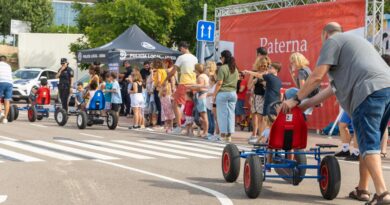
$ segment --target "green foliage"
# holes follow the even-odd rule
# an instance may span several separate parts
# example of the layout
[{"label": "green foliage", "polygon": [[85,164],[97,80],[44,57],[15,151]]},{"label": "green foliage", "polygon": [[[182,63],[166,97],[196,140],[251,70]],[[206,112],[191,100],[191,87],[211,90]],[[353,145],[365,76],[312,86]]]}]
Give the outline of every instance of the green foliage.
[{"label": "green foliage", "polygon": [[385,0],[385,4],[384,11],[385,14],[390,14],[390,1],[386,0]]},{"label": "green foliage", "polygon": [[10,32],[10,23],[11,19],[26,21],[31,22],[31,32],[43,32],[47,30],[51,26],[53,22],[53,11],[52,4],[51,0],[0,0],[0,34],[4,35],[8,35]]},{"label": "green foliage", "polygon": [[[77,51],[85,49],[91,48],[91,47],[88,42],[86,38],[84,36],[77,39],[76,42],[70,44],[69,48],[72,54],[73,53],[75,57],[77,52]],[[82,64],[78,67],[82,70],[86,70],[87,69],[89,65],[87,64]]]}]

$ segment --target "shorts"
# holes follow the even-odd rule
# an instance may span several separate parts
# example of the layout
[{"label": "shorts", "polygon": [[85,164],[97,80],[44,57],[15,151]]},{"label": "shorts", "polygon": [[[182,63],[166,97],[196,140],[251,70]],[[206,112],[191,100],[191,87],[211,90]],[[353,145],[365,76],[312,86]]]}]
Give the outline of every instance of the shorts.
[{"label": "shorts", "polygon": [[116,111],[114,112],[119,112],[121,105],[122,104],[112,103],[111,104],[111,110]]},{"label": "shorts", "polygon": [[1,82],[0,83],[0,98],[4,99],[5,100],[11,100],[12,98],[12,91],[13,87],[11,83]]},{"label": "shorts", "polygon": [[264,106],[264,96],[260,95],[253,95],[251,99],[252,100],[252,104],[251,109],[252,114],[263,114]]},{"label": "shorts", "polygon": [[383,135],[385,131],[390,118],[390,88],[385,88],[375,92],[370,95],[353,111],[352,118],[353,127],[354,127],[357,138],[360,153],[362,154],[363,158],[368,154],[380,154],[380,150],[381,142]]},{"label": "shorts", "polygon": [[180,83],[177,87],[176,92],[174,94],[174,102],[178,105],[184,105],[185,103],[185,98],[187,90],[187,87],[185,85],[181,84]]},{"label": "shorts", "polygon": [[131,97],[131,107],[134,108],[140,108],[144,106],[144,98],[142,94],[143,93],[135,93],[137,94],[132,94]]},{"label": "shorts", "polygon": [[240,116],[246,115],[245,108],[244,110],[245,101],[241,99],[238,99],[236,103],[235,111],[235,115]]},{"label": "shorts", "polygon": [[197,99],[197,101],[196,108],[199,113],[206,112],[207,112],[206,102],[206,98],[201,98],[203,99]]},{"label": "shorts", "polygon": [[185,124],[184,125],[186,126],[194,123],[194,117],[192,116],[185,116]]},{"label": "shorts", "polygon": [[105,110],[111,110],[111,102],[105,102]]},{"label": "shorts", "polygon": [[349,125],[353,122],[352,121],[348,114],[344,111],[343,112],[339,121],[339,122],[344,123]]}]

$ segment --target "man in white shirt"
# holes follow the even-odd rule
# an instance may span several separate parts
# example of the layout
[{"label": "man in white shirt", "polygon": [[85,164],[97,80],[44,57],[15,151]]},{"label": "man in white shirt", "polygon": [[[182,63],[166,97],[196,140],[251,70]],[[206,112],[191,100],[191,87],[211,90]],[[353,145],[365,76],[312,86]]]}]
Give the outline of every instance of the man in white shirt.
[{"label": "man in white shirt", "polygon": [[172,71],[168,75],[166,79],[171,79],[176,73],[178,69],[180,72],[180,77],[179,84],[174,95],[174,102],[173,106],[174,108],[175,116],[177,123],[177,127],[174,131],[174,133],[179,134],[181,133],[181,123],[182,115],[180,107],[185,104],[185,98],[187,90],[186,85],[196,84],[195,66],[198,62],[198,60],[195,56],[190,53],[189,48],[189,44],[186,42],[179,42],[179,49],[182,54],[177,60]]},{"label": "man in white shirt", "polygon": [[1,100],[0,103],[0,122],[4,123],[4,124],[8,122],[7,117],[9,112],[10,106],[10,101],[12,98],[12,86],[13,88],[12,81],[13,83],[12,74],[12,70],[9,64],[6,63],[7,58],[4,56],[0,56],[0,98],[5,100],[4,101],[4,115],[2,111]]}]

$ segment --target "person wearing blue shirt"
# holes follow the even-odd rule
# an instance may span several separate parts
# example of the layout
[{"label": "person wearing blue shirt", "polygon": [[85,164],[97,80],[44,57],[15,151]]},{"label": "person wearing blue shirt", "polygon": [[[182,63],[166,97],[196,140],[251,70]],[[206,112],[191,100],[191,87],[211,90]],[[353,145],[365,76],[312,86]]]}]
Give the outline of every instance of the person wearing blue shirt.
[{"label": "person wearing blue shirt", "polygon": [[111,93],[111,110],[113,110],[118,113],[122,103],[122,99],[120,86],[117,80],[117,75],[115,72],[111,72],[110,74],[109,81],[113,82],[112,83],[112,88],[111,90],[107,90],[107,92]]}]

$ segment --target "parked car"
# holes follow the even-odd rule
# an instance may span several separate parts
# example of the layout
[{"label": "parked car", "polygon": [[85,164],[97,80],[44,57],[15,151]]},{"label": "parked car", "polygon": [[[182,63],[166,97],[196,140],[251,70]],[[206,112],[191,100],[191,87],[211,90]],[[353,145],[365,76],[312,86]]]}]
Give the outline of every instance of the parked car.
[{"label": "parked car", "polygon": [[25,100],[27,101],[33,86],[39,86],[41,78],[47,78],[51,93],[51,99],[58,101],[58,87],[59,79],[56,79],[57,72],[51,70],[39,68],[24,68],[13,72],[13,80],[14,78],[13,87],[13,101]]}]

